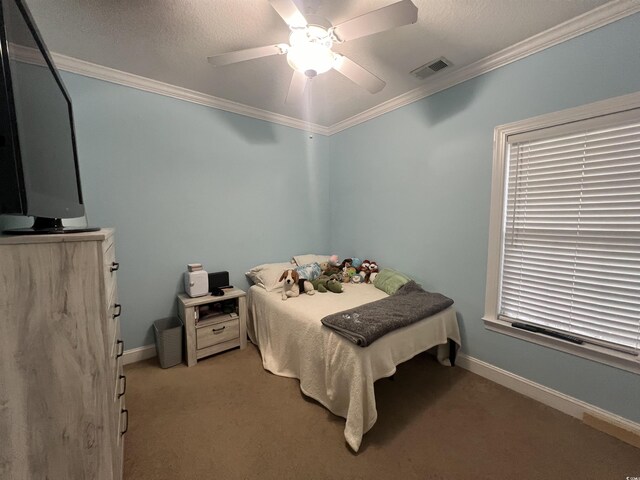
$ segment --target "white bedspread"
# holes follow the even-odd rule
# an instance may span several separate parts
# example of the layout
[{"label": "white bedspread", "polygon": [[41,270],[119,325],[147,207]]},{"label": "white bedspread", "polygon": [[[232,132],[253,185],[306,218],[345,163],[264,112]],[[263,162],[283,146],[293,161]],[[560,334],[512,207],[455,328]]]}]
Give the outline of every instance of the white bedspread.
[{"label": "white bedspread", "polygon": [[346,419],[344,434],[346,441],[354,451],[358,451],[364,434],[376,423],[377,415],[374,388],[375,380],[393,375],[397,365],[439,344],[437,358],[443,365],[450,365],[448,358],[448,337],[460,345],[460,336],[454,308],[450,307],[426,319],[387,334],[366,348],[357,346],[321,324],[320,319],[326,315],[384,298],[387,294],[371,285],[344,284],[344,293],[317,293],[313,296],[303,295],[282,302],[280,292],[269,292],[253,285],[249,290],[248,301],[249,313],[248,332],[251,339],[260,349],[264,368],[277,375],[299,379],[302,392],[318,401],[335,414]]}]

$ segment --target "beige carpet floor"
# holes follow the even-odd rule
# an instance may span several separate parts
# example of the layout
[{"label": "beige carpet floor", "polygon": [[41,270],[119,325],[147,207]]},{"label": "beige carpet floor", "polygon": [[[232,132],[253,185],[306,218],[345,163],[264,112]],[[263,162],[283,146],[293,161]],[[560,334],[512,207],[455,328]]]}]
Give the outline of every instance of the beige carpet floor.
[{"label": "beige carpet floor", "polygon": [[125,479],[424,479],[571,479],[624,480],[629,476],[640,476],[640,450],[585,425],[579,421],[462,369],[442,367],[429,355],[420,355],[398,367],[394,380],[382,379],[376,383],[378,422],[365,436],[359,454],[352,453],[343,438],[344,420],[333,415],[319,404],[301,394],[298,381],[273,375],[263,369],[258,351],[250,344],[247,349],[230,351],[205,359],[190,369],[183,365],[164,370],[158,367],[155,359],[131,365],[126,368],[128,388],[126,398],[130,416],[130,427],[125,440]]}]

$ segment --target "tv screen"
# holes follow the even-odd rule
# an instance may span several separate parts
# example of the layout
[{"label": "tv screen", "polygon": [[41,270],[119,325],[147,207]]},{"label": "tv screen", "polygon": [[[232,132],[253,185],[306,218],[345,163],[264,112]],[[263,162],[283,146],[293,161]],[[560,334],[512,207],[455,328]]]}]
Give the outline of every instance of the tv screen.
[{"label": "tv screen", "polygon": [[25,4],[20,0],[0,0],[2,7],[0,11],[1,26],[0,31],[2,69],[0,95],[4,96],[0,101],[0,175],[3,189],[0,193],[0,213],[23,215],[36,217],[35,227],[47,230],[61,230],[62,224],[60,219],[84,216],[84,210],[76,149],[72,110],[70,98]]}]

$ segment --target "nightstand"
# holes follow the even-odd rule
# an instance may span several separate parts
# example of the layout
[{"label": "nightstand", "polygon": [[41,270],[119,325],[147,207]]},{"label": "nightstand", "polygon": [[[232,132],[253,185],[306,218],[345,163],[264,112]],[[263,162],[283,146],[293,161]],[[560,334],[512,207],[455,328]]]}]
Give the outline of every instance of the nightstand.
[{"label": "nightstand", "polygon": [[192,366],[196,364],[199,359],[236,347],[245,348],[247,339],[246,330],[247,309],[246,304],[246,294],[243,290],[236,288],[224,289],[225,294],[221,296],[207,296],[192,298],[185,294],[178,294],[178,314],[184,323],[185,329],[187,365]]}]

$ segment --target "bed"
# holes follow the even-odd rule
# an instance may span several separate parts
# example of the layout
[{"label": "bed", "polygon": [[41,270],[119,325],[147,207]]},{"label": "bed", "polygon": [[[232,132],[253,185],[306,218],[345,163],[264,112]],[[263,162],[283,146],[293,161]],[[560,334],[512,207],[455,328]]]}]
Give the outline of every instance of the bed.
[{"label": "bed", "polygon": [[363,436],[375,424],[377,417],[374,384],[376,380],[394,375],[397,365],[412,358],[419,353],[437,347],[437,360],[444,365],[451,365],[449,357],[461,343],[455,310],[451,307],[410,325],[386,334],[367,347],[360,347],[322,325],[320,320],[327,315],[352,308],[384,298],[388,295],[371,284],[345,284],[343,294],[317,293],[313,296],[303,295],[282,302],[280,291],[269,291],[255,285],[249,288],[248,301],[249,316],[248,329],[250,340],[259,347],[264,368],[276,375],[299,379],[301,392],[318,401],[333,413],[346,419],[344,435],[349,446],[355,451],[359,450]]}]

